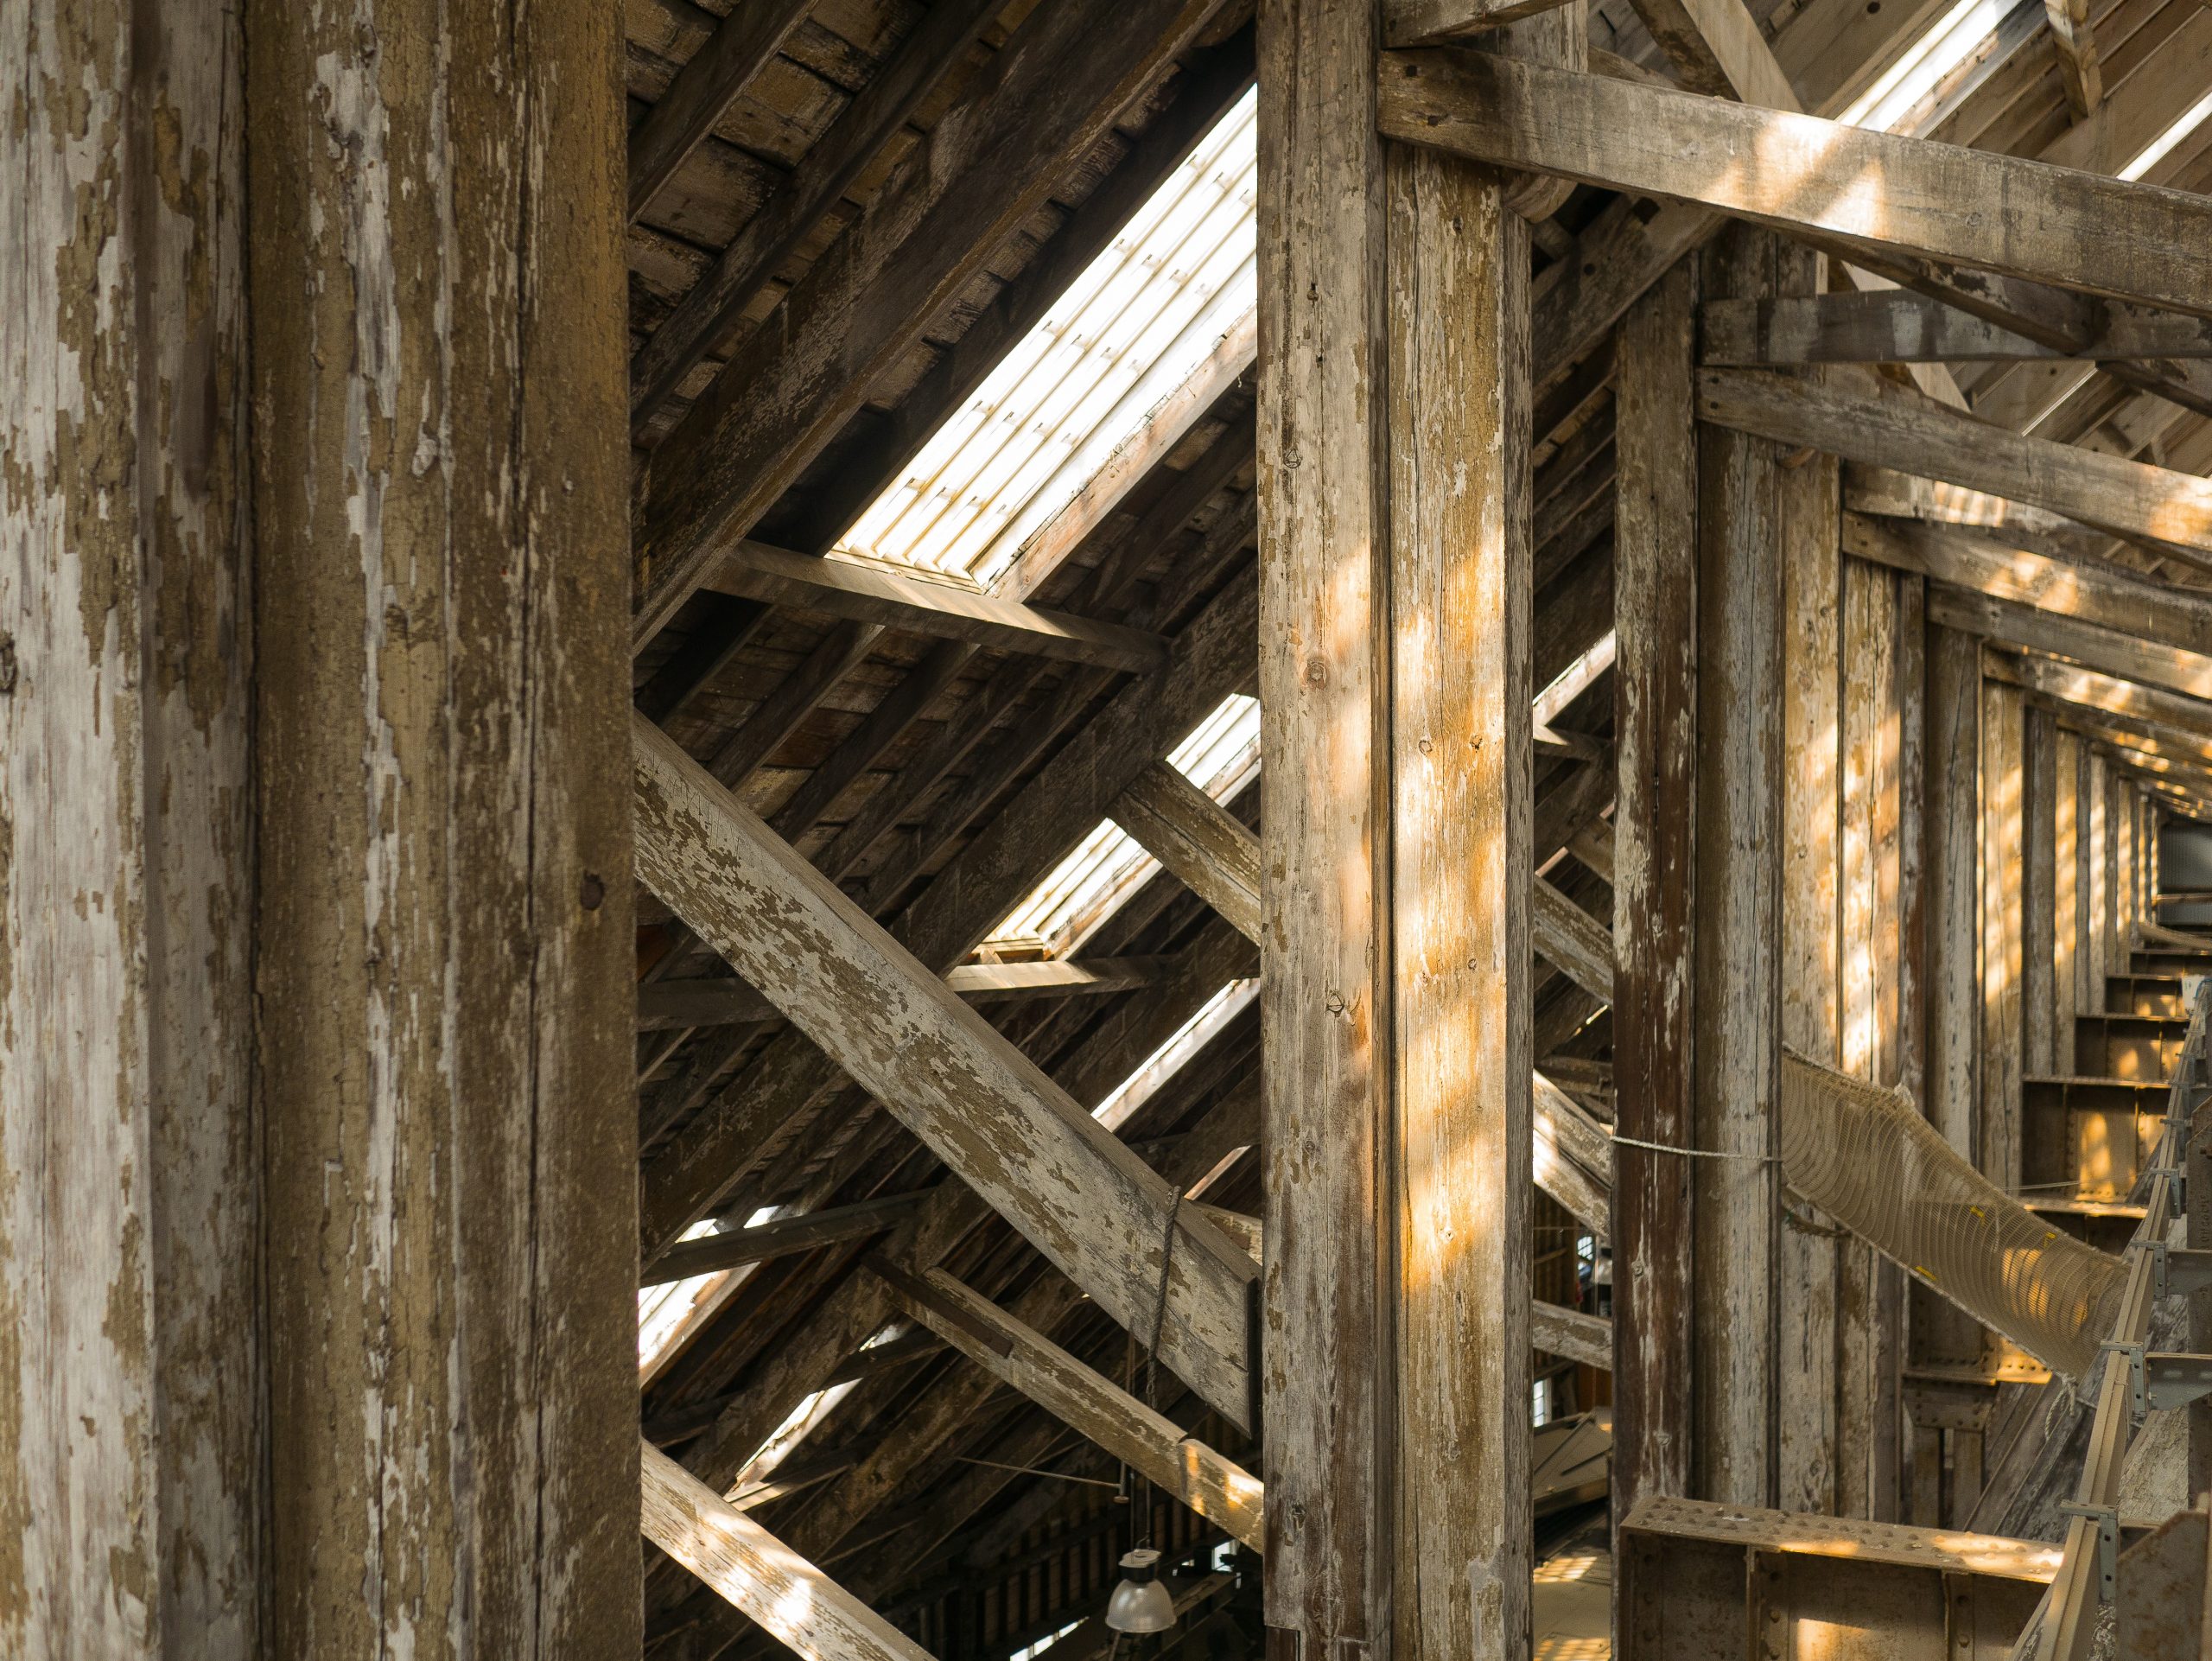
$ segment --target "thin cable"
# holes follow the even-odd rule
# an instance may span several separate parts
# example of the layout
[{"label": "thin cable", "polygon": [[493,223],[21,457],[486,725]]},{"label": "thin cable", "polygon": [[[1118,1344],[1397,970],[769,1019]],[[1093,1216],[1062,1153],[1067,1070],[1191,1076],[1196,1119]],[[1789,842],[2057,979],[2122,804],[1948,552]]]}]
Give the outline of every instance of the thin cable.
[{"label": "thin cable", "polygon": [[1609,1140],[1617,1144],[1688,1157],[1745,1160],[1779,1166],[1782,1161],[1778,1155],[1719,1150],[1704,1150],[1635,1138],[1608,1132]]},{"label": "thin cable", "polygon": [[[1148,1410],[1156,1410],[1154,1387],[1158,1357],[1164,1332],[1168,1288],[1183,1198],[1179,1189],[1173,1192],[1163,1245],[1161,1270],[1157,1289],[1150,1341],[1147,1351],[1142,1403]],[[1149,1545],[1153,1505],[1150,1480],[1143,1479],[1142,1492],[1141,1535],[1135,1541],[1131,1550],[1141,1550]]]}]

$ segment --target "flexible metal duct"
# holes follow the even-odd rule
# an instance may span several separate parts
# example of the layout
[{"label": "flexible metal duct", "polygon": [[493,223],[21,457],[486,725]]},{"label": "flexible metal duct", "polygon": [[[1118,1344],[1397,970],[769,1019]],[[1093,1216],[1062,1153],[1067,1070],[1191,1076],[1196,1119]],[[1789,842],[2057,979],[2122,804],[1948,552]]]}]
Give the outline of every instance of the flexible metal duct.
[{"label": "flexible metal duct", "polygon": [[1780,1120],[1781,1161],[1788,1184],[1878,1251],[2056,1372],[2077,1379],[2097,1360],[2099,1340],[2110,1331],[2125,1273],[2121,1262],[2050,1226],[1983,1176],[1942,1137],[1905,1097],[1786,1052]]}]

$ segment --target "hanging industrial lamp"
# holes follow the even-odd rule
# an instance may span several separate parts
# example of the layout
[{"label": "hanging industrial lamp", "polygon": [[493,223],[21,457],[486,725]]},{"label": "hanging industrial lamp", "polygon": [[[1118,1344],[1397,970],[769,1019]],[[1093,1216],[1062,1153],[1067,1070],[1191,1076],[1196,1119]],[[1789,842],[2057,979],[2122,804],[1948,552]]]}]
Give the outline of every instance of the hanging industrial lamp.
[{"label": "hanging industrial lamp", "polygon": [[1173,1626],[1177,1618],[1173,1597],[1157,1573],[1160,1553],[1154,1550],[1141,1549],[1126,1552],[1119,1562],[1124,1575],[1112,1592],[1105,1614],[1105,1625],[1115,1632],[1145,1633],[1164,1631]]}]

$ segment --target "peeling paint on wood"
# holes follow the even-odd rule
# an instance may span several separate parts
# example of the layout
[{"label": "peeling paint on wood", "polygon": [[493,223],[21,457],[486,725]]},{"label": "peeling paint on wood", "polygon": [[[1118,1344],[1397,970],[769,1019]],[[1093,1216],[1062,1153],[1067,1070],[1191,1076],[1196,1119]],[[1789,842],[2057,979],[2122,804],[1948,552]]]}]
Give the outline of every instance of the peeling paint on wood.
[{"label": "peeling paint on wood", "polygon": [[627,708],[622,113],[619,16],[607,7],[450,7],[432,0],[249,1],[246,14],[259,625],[261,1033],[269,1247],[272,1653],[632,1658],[638,1651],[634,1126]]},{"label": "peeling paint on wood", "polygon": [[218,10],[95,3],[16,14],[0,35],[0,1652],[28,1660],[186,1654],[240,1658],[262,1653],[256,1191],[249,1019],[248,548],[243,487],[240,48],[236,20]]}]

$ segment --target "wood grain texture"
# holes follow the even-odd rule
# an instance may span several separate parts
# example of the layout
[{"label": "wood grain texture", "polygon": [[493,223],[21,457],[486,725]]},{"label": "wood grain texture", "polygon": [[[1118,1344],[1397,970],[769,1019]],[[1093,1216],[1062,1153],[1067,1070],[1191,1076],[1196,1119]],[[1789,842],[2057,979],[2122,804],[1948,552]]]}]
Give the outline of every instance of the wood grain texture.
[{"label": "wood grain texture", "polygon": [[2199,556],[2212,554],[2212,481],[2119,456],[2005,431],[1892,384],[1867,382],[1854,389],[1813,389],[1810,384],[1761,371],[1710,369],[1700,372],[1699,411],[1703,419],[1791,444],[1812,446],[1852,461],[1908,472],[2049,509],[2105,530],[2176,545]]},{"label": "wood grain texture", "polygon": [[1388,520],[1384,151],[1373,126],[1376,14],[1357,0],[1268,0],[1259,7],[1259,313],[1258,459],[1263,888],[1262,994],[1267,1229],[1264,1465],[1269,1541],[1264,1616],[1314,1657],[1344,1644],[1387,1644],[1395,1522],[1388,1458],[1389,1332],[1382,1309],[1382,1180],[1393,1016],[1380,983],[1387,850],[1384,678],[1376,656],[1387,598],[1382,561]]},{"label": "wood grain texture", "polygon": [[747,540],[727,556],[705,584],[721,592],[997,649],[1119,670],[1145,671],[1160,666],[1166,643],[1143,631],[1064,614],[1039,610],[1000,595],[905,575],[884,564],[804,556]]},{"label": "wood grain texture", "polygon": [[[1703,1496],[1738,1504],[1764,1504],[1771,1492],[1774,1451],[1775,1261],[1778,1221],[1775,1134],[1780,1086],[1782,600],[1780,569],[1771,552],[1779,538],[1781,451],[1771,441],[1707,427],[1699,434],[1696,930],[1693,1145],[1733,1156],[1694,1161],[1697,1309],[1698,1481]],[[1704,290],[1717,294],[1772,291],[1779,251],[1770,233],[1733,227],[1700,255]]]},{"label": "wood grain texture", "polygon": [[[1847,998],[1864,977],[1844,932],[1846,732],[1845,591],[1834,523],[1840,488],[1834,461],[1815,455],[1783,477],[1784,818],[1789,831],[1782,846],[1781,1035],[1783,1042],[1810,1059],[1840,1066]],[[1793,1511],[1832,1512],[1839,1486],[1838,1240],[1806,1231],[1784,1229],[1777,1242],[1781,1282],[1777,1366],[1783,1410],[1777,1424],[1777,1503]],[[1700,318],[1718,305],[1758,305],[1764,300],[1708,301]]]},{"label": "wood grain texture", "polygon": [[[2190,194],[1974,150],[1574,71],[1467,54],[1413,51],[1383,54],[1378,119],[1387,137],[1446,149],[1474,159],[1706,206],[1783,230],[1821,231],[1936,259],[2157,304],[2200,315],[2212,315],[2212,275],[2186,252],[2212,232],[2212,206]],[[2035,212],[1990,213],[1989,203],[2034,201]]]},{"label": "wood grain texture", "polygon": [[730,1503],[650,1444],[641,1444],[643,1534],[804,1661],[931,1661],[929,1653]]},{"label": "wood grain texture", "polygon": [[658,409],[706,353],[717,348],[763,286],[895,137],[945,74],[957,65],[1001,7],[993,0],[956,0],[956,3],[931,7],[901,43],[894,58],[877,72],[813,146],[632,357],[630,379],[632,438],[639,438]]},{"label": "wood grain texture", "polygon": [[1853,554],[2018,606],[2028,606],[2194,654],[2212,652],[2212,603],[2199,595],[2143,578],[2117,567],[2058,558],[2010,545],[1999,538],[1966,527],[1916,524],[1851,513],[1843,521],[1844,546]]},{"label": "wood grain texture", "polygon": [[[1389,557],[1387,577],[1388,917],[1390,1087],[1384,1227],[1395,1224],[1395,1526],[1391,1653],[1508,1661],[1529,1645],[1529,1333],[1532,1037],[1529,978],[1532,869],[1530,379],[1528,232],[1500,175],[1432,152],[1388,151]],[[1567,21],[1583,31],[1579,9],[1517,28]],[[1610,941],[1589,927],[1610,980]]]},{"label": "wood grain texture", "polygon": [[715,552],[747,533],[866,399],[876,381],[1047,197],[1065,168],[1090,150],[1132,99],[1158,78],[1210,15],[1208,0],[1143,0],[1096,16],[1058,5],[1033,12],[873,203],[783,300],[776,314],[747,340],[655,452],[635,519],[636,598],[632,649],[648,642],[700,582]]},{"label": "wood grain texture", "polygon": [[1144,769],[1116,801],[1110,815],[1128,834],[1247,939],[1258,945],[1262,934],[1261,857],[1257,839],[1249,829],[1168,763],[1160,760]]},{"label": "wood grain texture", "polygon": [[1613,999],[1616,982],[1613,940],[1606,928],[1546,879],[1539,875],[1532,879],[1529,927],[1532,948],[1593,997],[1610,1003]]},{"label": "wood grain texture", "polygon": [[[2055,718],[2032,706],[2024,710],[2022,786],[2022,1021],[2024,1069],[2030,1075],[2050,1076],[2072,1072],[2071,1023],[2062,1028],[2055,1021],[2054,984],[2058,960],[2057,801],[2058,735]],[[2065,1041],[2065,1056],[2059,1055],[2062,1038]]]},{"label": "wood grain texture", "polygon": [[264,1652],[257,1152],[251,1065],[251,548],[245,446],[242,48],[237,18],[216,10],[94,3],[12,16],[0,39],[10,112],[0,141],[0,1651],[30,1661],[192,1654],[233,1661]]},{"label": "wood grain texture", "polygon": [[746,0],[721,21],[709,39],[695,51],[629,136],[627,148],[626,218],[637,220],[656,192],[671,179],[746,87],[775,57],[786,35],[810,10],[815,0]]},{"label": "wood grain texture", "polygon": [[1057,1417],[1255,1551],[1266,1551],[1263,1497],[1259,1480],[1022,1323],[940,1270],[918,1277],[899,1276],[892,1282],[899,1306],[995,1378],[1021,1391]]},{"label": "wood grain texture", "polygon": [[[1126,1326],[1147,1314],[1155,1296],[1171,1197],[1163,1181],[805,861],[710,780],[668,736],[639,716],[634,722],[639,875],[660,898],[1068,1276]],[[1219,1410],[1241,1425],[1247,1416],[1244,1290],[1249,1263],[1203,1219],[1185,1217],[1171,1271],[1162,1359]]]},{"label": "wood grain texture", "polygon": [[[1704,365],[1752,366],[1837,363],[2036,360],[2077,354],[2074,347],[2045,344],[1928,294],[1893,287],[1859,292],[1710,302],[1700,313],[1700,360]],[[2212,325],[2202,317],[2112,301],[2078,347],[2079,357],[2099,361],[2133,358],[2188,360],[2212,357]]]},{"label": "wood grain texture", "polygon": [[[1692,1136],[1696,853],[1698,461],[1693,375],[1696,267],[1686,261],[1629,312],[1619,339],[1616,423],[1619,470],[1615,554],[1617,807],[1614,818],[1616,999],[1612,1014],[1617,1119],[1619,1134],[1674,1147]],[[1621,1515],[1642,1495],[1688,1493],[1692,1468],[1691,1351],[1693,1313],[1690,1161],[1625,1145],[1613,1151],[1615,1260],[1629,1268],[1615,1285],[1615,1492]]]},{"label": "wood grain texture", "polygon": [[[1899,906],[1902,715],[1898,695],[1899,577],[1879,567],[1847,557],[1842,563],[1842,754],[1843,1068],[1889,1087],[1901,1079],[1900,977],[1906,951]],[[1894,1519],[1897,1503],[1896,1424],[1903,1295],[1888,1264],[1862,1241],[1834,1242],[1837,1435],[1835,1511],[1838,1515]],[[1838,539],[1834,485],[1820,531],[1825,540]],[[1805,1234],[1784,1222],[1784,1239]],[[1784,1422],[1793,1398],[1784,1391]]]},{"label": "wood grain texture", "polygon": [[2009,1192],[2017,1191],[2019,1180],[2018,1133],[2024,1062],[2022,898],[2024,716],[2019,690],[1999,681],[1984,681],[1980,754],[1980,811],[1982,839],[1980,1079],[1976,1160],[1979,1169]]},{"label": "wood grain texture", "polygon": [[1802,107],[1796,93],[1742,0],[1635,0],[1635,10],[1674,67],[1678,83],[1692,92],[1734,99],[1765,109],[1796,111]]},{"label": "wood grain texture", "polygon": [[2212,703],[2212,658],[2144,640],[2133,633],[2069,618],[2062,614],[1936,584],[1929,590],[1929,614],[1948,626],[1977,633],[2001,645],[2072,658],[2091,671],[2144,686],[2146,690],[2182,694],[2189,703]]},{"label": "wood grain texture", "polygon": [[613,1658],[638,1653],[635,1240],[632,897],[625,609],[621,33],[609,10],[380,4],[372,18],[257,0],[245,8],[252,267],[262,889],[257,977],[268,1218],[271,1511],[269,1652]]}]

